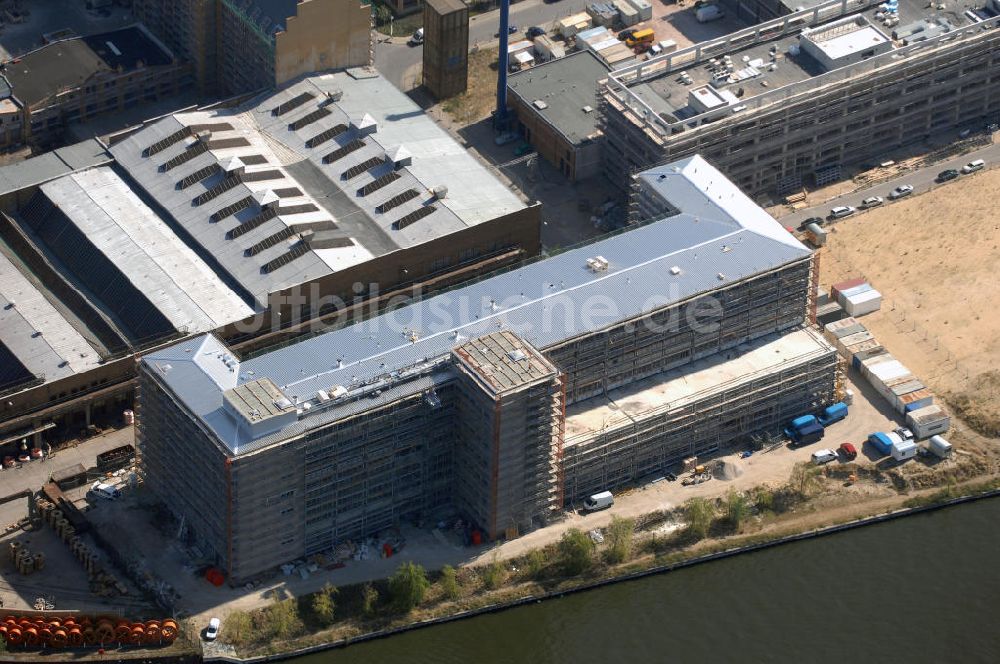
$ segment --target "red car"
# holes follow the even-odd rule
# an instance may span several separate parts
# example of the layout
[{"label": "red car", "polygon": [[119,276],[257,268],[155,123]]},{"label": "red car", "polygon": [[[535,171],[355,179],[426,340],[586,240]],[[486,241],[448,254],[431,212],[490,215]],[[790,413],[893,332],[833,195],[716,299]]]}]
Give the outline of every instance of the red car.
[{"label": "red car", "polygon": [[855,447],[852,443],[844,443],[839,446],[839,450],[847,460],[854,460],[857,456],[857,451]]}]

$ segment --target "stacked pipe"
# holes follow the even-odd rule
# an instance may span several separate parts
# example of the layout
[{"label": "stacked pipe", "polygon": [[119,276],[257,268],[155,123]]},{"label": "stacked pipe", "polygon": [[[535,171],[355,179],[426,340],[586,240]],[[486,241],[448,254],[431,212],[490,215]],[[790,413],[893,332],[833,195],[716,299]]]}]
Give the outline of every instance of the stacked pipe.
[{"label": "stacked pipe", "polygon": [[115,645],[142,646],[168,645],[175,640],[179,632],[178,624],[174,619],[150,620],[143,622],[133,622],[118,617],[100,616],[95,617],[83,616],[55,617],[33,616],[22,616],[6,614],[0,623],[0,636],[8,646],[66,648]]},{"label": "stacked pipe", "polygon": [[108,589],[104,594],[127,594],[127,588],[112,575],[104,570],[100,564],[99,557],[76,533],[75,527],[71,525],[62,510],[58,509],[55,504],[41,497],[37,502],[37,506],[42,518],[68,546],[71,552],[80,562],[93,583]]},{"label": "stacked pipe", "polygon": [[10,543],[9,550],[9,556],[11,561],[20,574],[24,575],[28,575],[36,571],[41,570],[44,566],[44,556],[40,553],[34,555],[20,542],[15,541]]}]

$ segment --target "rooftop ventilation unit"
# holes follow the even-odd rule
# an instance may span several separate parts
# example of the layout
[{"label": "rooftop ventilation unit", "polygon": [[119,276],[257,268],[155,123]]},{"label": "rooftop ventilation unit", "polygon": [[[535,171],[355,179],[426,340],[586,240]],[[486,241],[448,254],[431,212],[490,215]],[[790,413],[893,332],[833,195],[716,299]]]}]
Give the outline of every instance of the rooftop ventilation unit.
[{"label": "rooftop ventilation unit", "polygon": [[681,269],[677,266],[672,266],[670,269],[671,274],[676,276],[681,274]]},{"label": "rooftop ventilation unit", "polygon": [[320,103],[321,106],[324,106],[340,101],[343,96],[343,91],[340,89],[334,89],[326,92],[325,97]]},{"label": "rooftop ventilation unit", "polygon": [[275,208],[279,205],[280,197],[273,191],[269,189],[254,192],[253,198],[261,209]]},{"label": "rooftop ventilation unit", "polygon": [[540,110],[544,110],[548,108],[548,104],[544,100],[537,99],[532,102],[532,104],[536,109]]},{"label": "rooftop ventilation unit", "polygon": [[393,164],[394,168],[398,170],[403,167],[408,166],[412,164],[412,155],[406,147],[402,146],[397,146],[386,151],[386,161]]},{"label": "rooftop ventilation unit", "polygon": [[222,169],[226,173],[227,177],[234,176],[242,176],[245,172],[245,163],[237,157],[232,157],[221,164]]},{"label": "rooftop ventilation unit", "polygon": [[373,117],[369,114],[365,113],[363,116],[351,120],[351,128],[355,130],[359,135],[364,136],[376,133],[377,131],[377,124]]},{"label": "rooftop ventilation unit", "polygon": [[448,193],[448,188],[444,185],[439,185],[433,188],[432,188],[431,192],[437,200],[442,200],[446,198]]},{"label": "rooftop ventilation unit", "polygon": [[592,258],[587,258],[586,264],[589,269],[595,273],[607,271],[610,263],[603,256],[597,256]]}]

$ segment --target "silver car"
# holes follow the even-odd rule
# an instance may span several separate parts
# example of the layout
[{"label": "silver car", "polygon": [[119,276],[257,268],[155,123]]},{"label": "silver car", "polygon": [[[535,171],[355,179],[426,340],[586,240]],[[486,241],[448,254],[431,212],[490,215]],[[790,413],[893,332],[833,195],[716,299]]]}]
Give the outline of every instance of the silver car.
[{"label": "silver car", "polygon": [[891,191],[888,197],[893,200],[907,196],[913,193],[914,190],[912,185],[899,185]]},{"label": "silver car", "polygon": [[884,201],[882,197],[877,196],[873,196],[864,199],[860,206],[863,209],[868,209],[876,207],[882,205]]},{"label": "silver car", "polygon": [[849,206],[838,206],[831,209],[829,217],[832,219],[840,219],[849,216],[857,210],[853,207]]}]

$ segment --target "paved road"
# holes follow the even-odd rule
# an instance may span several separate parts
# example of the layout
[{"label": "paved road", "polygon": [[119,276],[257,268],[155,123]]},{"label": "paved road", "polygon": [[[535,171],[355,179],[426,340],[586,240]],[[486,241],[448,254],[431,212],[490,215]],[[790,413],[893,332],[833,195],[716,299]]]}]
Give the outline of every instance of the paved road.
[{"label": "paved road", "polygon": [[[873,196],[881,196],[885,201],[884,205],[890,205],[894,202],[888,199],[889,193],[899,185],[908,184],[914,187],[914,196],[926,192],[938,186],[946,186],[950,183],[941,184],[934,182],[939,172],[949,169],[958,169],[974,159],[984,159],[987,163],[986,168],[1000,166],[1000,144],[993,144],[978,150],[927,166],[921,169],[907,172],[899,177],[859,191],[847,193],[813,207],[797,211],[779,218],[783,226],[795,228],[810,217],[827,218],[832,207],[845,205],[857,208],[863,199]],[[961,178],[973,177],[962,174]]]},{"label": "paved road", "polygon": [[[412,47],[405,44],[407,36],[398,36],[390,40],[380,35],[376,50],[376,68],[390,81],[405,92],[419,85],[418,66],[422,60],[422,46]],[[589,0],[560,0],[553,2],[544,2],[540,0],[526,0],[511,6],[510,23],[517,26],[521,32],[511,36],[512,40],[523,39],[523,31],[531,26],[540,26],[548,29],[555,20],[584,10]],[[495,10],[474,16],[470,19],[469,38],[470,49],[476,46],[483,46],[497,43],[495,36],[499,28],[499,11]]]}]

